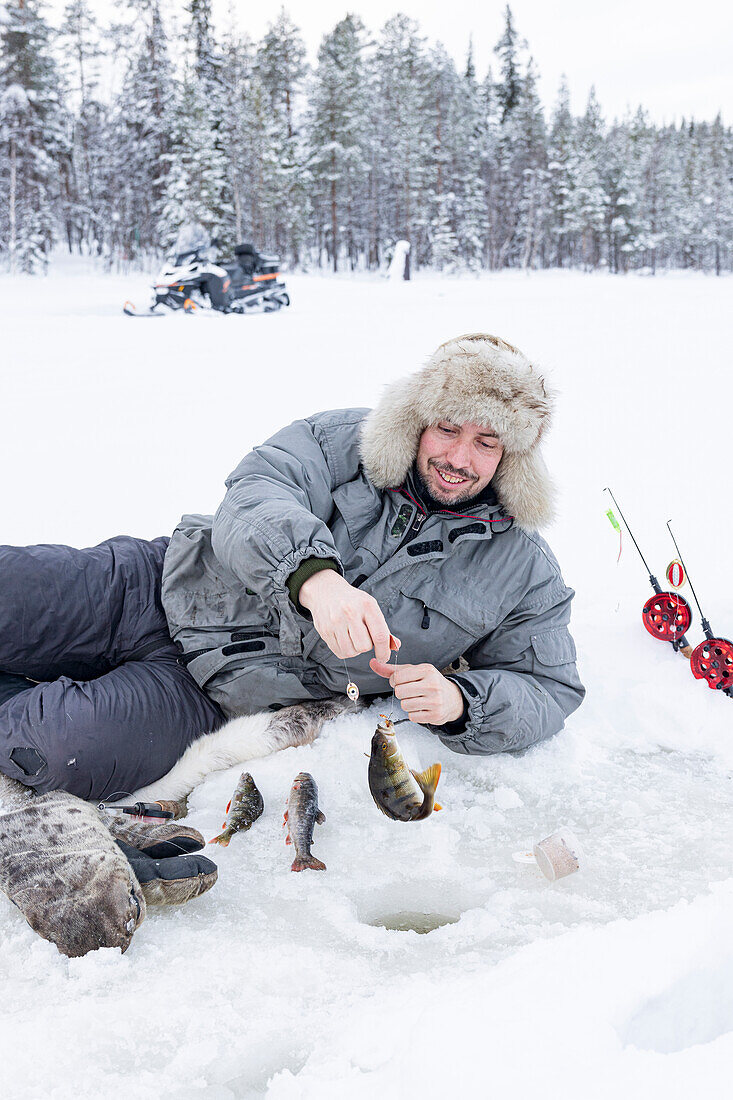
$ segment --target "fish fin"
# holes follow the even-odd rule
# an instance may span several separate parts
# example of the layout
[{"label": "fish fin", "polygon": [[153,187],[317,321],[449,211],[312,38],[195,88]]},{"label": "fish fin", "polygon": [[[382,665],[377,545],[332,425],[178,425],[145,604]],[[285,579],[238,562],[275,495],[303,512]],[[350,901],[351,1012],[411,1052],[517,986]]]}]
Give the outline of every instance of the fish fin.
[{"label": "fish fin", "polygon": [[436,803],[435,802],[433,807],[434,811],[439,811],[443,809],[443,805]]},{"label": "fish fin", "polygon": [[286,845],[290,845],[292,843],[291,838],[289,832],[286,836],[285,841]]},{"label": "fish fin", "polygon": [[317,823],[321,824],[325,822],[326,818],[322,811],[318,810],[317,814],[315,819]]},{"label": "fish fin", "polygon": [[228,846],[231,836],[226,835],[225,833],[221,833],[209,841],[210,844],[216,843],[222,846]]},{"label": "fish fin", "polygon": [[232,802],[231,798],[227,805],[225,810],[225,814],[228,814],[230,810]]},{"label": "fish fin", "polygon": [[305,869],[321,870],[325,871],[327,869],[324,863],[312,855],[309,857],[303,857],[297,856],[293,862],[291,867],[291,871],[299,872]]},{"label": "fish fin", "polygon": [[288,809],[286,808],[285,812],[284,810],[283,824],[287,823],[288,819]]},{"label": "fish fin", "polygon": [[420,773],[416,772],[411,769],[411,773],[420,787],[424,794],[434,795],[436,790],[441,773],[441,763],[436,763]]}]

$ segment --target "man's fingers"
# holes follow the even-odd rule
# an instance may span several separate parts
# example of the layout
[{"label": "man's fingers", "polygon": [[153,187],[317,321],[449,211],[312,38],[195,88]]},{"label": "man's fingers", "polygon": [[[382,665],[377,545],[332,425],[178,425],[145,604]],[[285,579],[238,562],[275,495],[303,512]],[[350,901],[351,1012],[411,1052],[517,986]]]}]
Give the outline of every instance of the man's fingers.
[{"label": "man's fingers", "polygon": [[342,627],[338,630],[334,631],[333,638],[335,644],[330,647],[336,656],[340,659],[346,659],[355,656],[355,652],[352,643],[348,628]]},{"label": "man's fingers", "polygon": [[395,695],[398,700],[412,700],[420,698],[425,698],[427,694],[425,682],[421,680],[417,680],[404,684],[395,684]]},{"label": "man's fingers", "polygon": [[379,607],[375,604],[364,616],[365,623],[372,641],[376,659],[388,663],[390,654],[390,640],[391,636]]},{"label": "man's fingers", "polygon": [[434,666],[426,665],[396,664],[382,661],[372,658],[369,665],[378,674],[386,677],[395,676],[394,684],[405,684],[424,680],[436,671]]},{"label": "man's fingers", "polygon": [[348,632],[354,651],[354,655],[368,652],[372,647],[372,641],[366,628],[363,623],[352,623],[349,627]]}]

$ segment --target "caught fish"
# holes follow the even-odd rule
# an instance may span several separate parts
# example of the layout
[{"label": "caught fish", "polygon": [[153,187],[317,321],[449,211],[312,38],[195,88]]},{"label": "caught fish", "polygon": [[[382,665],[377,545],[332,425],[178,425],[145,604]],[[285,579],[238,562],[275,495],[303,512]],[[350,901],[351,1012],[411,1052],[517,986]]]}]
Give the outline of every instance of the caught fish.
[{"label": "caught fish", "polygon": [[435,793],[441,772],[441,764],[437,763],[420,773],[408,769],[398,744],[393,723],[385,715],[380,715],[380,721],[372,739],[368,773],[369,788],[375,803],[385,815],[395,820],[412,821],[425,819],[435,810],[443,808],[435,801]]},{"label": "caught fish", "polygon": [[300,871],[305,869],[326,870],[325,864],[312,855],[311,848],[315,823],[322,824],[325,820],[325,816],[318,807],[318,792],[316,782],[309,773],[301,772],[295,778],[289,796],[284,821],[287,826],[286,844],[294,844],[296,854],[290,871]]},{"label": "caught fish", "polygon": [[249,772],[241,774],[233,796],[226,808],[227,819],[222,826],[223,832],[212,839],[209,843],[217,843],[226,847],[235,833],[248,830],[263,812],[264,806],[262,796]]}]

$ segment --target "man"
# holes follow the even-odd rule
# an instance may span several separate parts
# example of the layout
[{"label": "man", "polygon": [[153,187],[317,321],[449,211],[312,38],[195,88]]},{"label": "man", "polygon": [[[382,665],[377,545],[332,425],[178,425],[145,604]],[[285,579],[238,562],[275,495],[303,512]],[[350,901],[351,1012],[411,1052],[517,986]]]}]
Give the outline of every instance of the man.
[{"label": "man", "polygon": [[[538,446],[549,424],[552,402],[542,378],[518,349],[492,336],[473,334],[444,343],[419,373],[391,385],[377,408],[323,412],[290,425],[247,455],[227,481],[227,493],[215,516],[184,516],[169,542],[117,538],[85,552],[63,547],[5,548],[0,554],[4,589],[0,620],[0,773],[37,792],[63,790],[87,799],[123,797],[163,775],[196,737],[231,717],[341,696],[351,680],[365,697],[394,691],[404,710],[456,752],[480,754],[520,750],[557,732],[583,698],[568,621],[572,591],[565,586],[554,558],[536,531],[551,515],[551,491]],[[215,867],[203,858],[189,854],[186,869],[142,866],[141,873],[176,880],[176,900],[188,875],[193,896],[214,883]],[[38,819],[31,796],[16,784],[12,792],[28,809],[14,819],[27,841],[29,821]],[[0,884],[13,896],[7,866],[0,849]],[[49,935],[46,915],[33,925]],[[195,852],[195,838],[186,836],[186,852]],[[130,917],[127,895],[119,903]]]},{"label": "man", "polygon": [[[551,492],[538,447],[550,419],[551,401],[541,377],[519,350],[493,337],[477,334],[444,343],[420,373],[391,385],[377,408],[330,411],[293,423],[246,456],[227,481],[227,493],[215,517],[185,516],[170,540],[163,573],[163,601],[171,633],[184,649],[183,661],[200,687],[229,716],[341,694],[351,679],[365,696],[388,692],[387,676],[404,710],[458,753],[486,753],[522,749],[557,732],[584,696],[575,666],[575,649],[567,628],[571,595],[547,546],[535,531],[551,514]],[[390,636],[399,639],[398,664],[389,668]],[[442,670],[463,656],[470,666],[445,675]]]}]

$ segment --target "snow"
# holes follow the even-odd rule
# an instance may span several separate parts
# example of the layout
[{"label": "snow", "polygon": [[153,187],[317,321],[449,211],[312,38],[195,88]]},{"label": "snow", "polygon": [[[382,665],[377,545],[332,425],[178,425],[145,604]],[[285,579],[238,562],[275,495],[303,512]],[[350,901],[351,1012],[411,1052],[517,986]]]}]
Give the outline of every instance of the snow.
[{"label": "snow", "polygon": [[[519,757],[468,758],[453,755],[426,731],[404,724],[398,737],[411,767],[441,762],[440,812],[422,823],[393,823],[378,813],[367,790],[365,758],[378,707],[333,721],[316,743],[248,764],[265,799],[265,813],[249,832],[214,854],[221,876],[212,892],[180,909],[151,911],[124,957],[112,949],[70,961],[32,933],[11,904],[0,896],[0,974],[4,991],[0,1039],[0,1091],[13,1100],[151,1094],[212,1100],[287,1100],[508,1095],[529,1099],[728,1097],[733,1044],[732,851],[733,811],[731,701],[694,680],[682,658],[644,632],[639,611],[652,590],[626,531],[621,561],[603,487],[610,484],[651,567],[659,578],[675,553],[664,524],[670,517],[703,609],[717,631],[731,633],[733,602],[727,572],[732,531],[728,506],[728,280],[689,275],[626,278],[558,272],[392,282],[366,277],[287,276],[294,306],[277,315],[130,320],[119,311],[126,297],[145,305],[149,277],[96,274],[85,266],[58,260],[49,278],[2,278],[4,539],[9,542],[59,541],[86,546],[118,532],[150,537],[170,531],[183,511],[212,511],[222,495],[224,478],[247,449],[289,420],[320,409],[373,403],[387,381],[418,366],[438,343],[458,333],[489,329],[541,361],[561,395],[546,458],[561,490],[559,518],[547,536],[577,594],[572,623],[588,698],[561,735]],[[315,775],[326,823],[316,827],[314,850],[328,872],[292,874],[280,822],[290,783],[300,769]],[[511,857],[563,826],[573,830],[584,852],[580,872],[553,884]],[[188,822],[214,837],[241,768],[209,776],[191,795]],[[693,644],[702,637],[694,602]]]},{"label": "snow", "polygon": [[[20,84],[14,83],[8,85],[0,97],[0,117],[7,117],[14,113],[21,113],[27,110],[29,105],[29,96],[26,90]],[[3,21],[0,13],[0,26]]]}]

